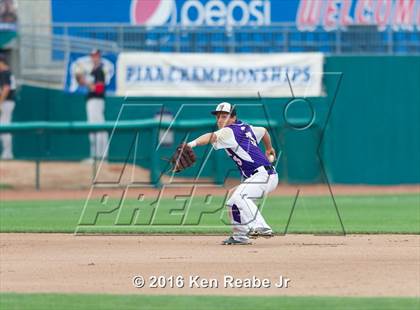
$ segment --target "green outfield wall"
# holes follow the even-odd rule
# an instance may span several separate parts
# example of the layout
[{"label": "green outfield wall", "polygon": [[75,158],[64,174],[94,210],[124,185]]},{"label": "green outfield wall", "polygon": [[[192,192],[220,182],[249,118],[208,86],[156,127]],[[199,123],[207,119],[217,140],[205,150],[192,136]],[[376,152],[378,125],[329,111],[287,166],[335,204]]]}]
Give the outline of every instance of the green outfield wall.
[{"label": "green outfield wall", "polygon": [[[325,97],[310,98],[316,117],[312,126],[304,130],[296,130],[284,121],[284,109],[290,98],[255,98],[236,99],[232,98],[166,98],[163,93],[161,98],[130,98],[108,97],[106,101],[106,120],[132,120],[156,117],[161,111],[175,115],[181,120],[209,119],[209,112],[218,101],[226,100],[238,105],[239,116],[243,119],[260,119],[266,122],[273,136],[274,144],[281,152],[278,168],[283,181],[293,183],[308,183],[325,181],[320,167],[325,167],[329,180],[338,183],[393,184],[406,183],[420,183],[420,57],[327,57],[325,65],[324,89]],[[44,88],[22,86],[19,92],[14,117],[15,122],[37,121],[86,121],[85,97]],[[51,160],[79,160],[88,157],[89,147],[87,134],[78,132],[42,134],[24,132],[14,134],[14,151],[17,158],[28,159],[41,158]],[[135,132],[123,132],[114,134],[110,147],[110,161],[124,161],[127,157],[132,143],[138,138],[137,164],[151,168],[152,158],[158,158],[159,171],[164,171],[168,163],[163,159],[170,156],[175,146],[187,136],[191,139],[212,128],[174,131],[173,145],[162,145],[156,154],[153,149],[156,134],[149,130],[140,130],[138,137]],[[212,155],[202,171],[204,177],[213,177],[221,182],[229,170],[229,176],[238,176],[232,164],[220,150]],[[289,119],[307,117],[308,111],[304,106],[295,105],[289,111]],[[185,172],[190,176],[196,173],[200,167]],[[203,158],[206,148],[198,150],[198,156]],[[273,122],[280,123],[279,127],[270,126]]]},{"label": "green outfield wall", "polygon": [[[324,71],[331,72],[338,71],[343,73],[343,77],[325,137],[323,152],[331,181],[339,183],[396,184],[403,183],[420,183],[420,57],[400,57],[328,57]],[[325,85],[330,97],[333,84],[330,79]]]}]

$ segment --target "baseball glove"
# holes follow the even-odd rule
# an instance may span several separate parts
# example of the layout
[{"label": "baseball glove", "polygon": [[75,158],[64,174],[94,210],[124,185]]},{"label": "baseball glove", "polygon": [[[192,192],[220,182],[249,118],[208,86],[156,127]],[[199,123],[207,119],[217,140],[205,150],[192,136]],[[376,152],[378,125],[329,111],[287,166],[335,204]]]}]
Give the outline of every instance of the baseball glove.
[{"label": "baseball glove", "polygon": [[193,150],[188,144],[184,143],[181,143],[177,148],[175,152],[170,161],[172,166],[172,171],[175,172],[179,172],[187,168],[192,166],[195,162],[196,160],[196,156]]}]

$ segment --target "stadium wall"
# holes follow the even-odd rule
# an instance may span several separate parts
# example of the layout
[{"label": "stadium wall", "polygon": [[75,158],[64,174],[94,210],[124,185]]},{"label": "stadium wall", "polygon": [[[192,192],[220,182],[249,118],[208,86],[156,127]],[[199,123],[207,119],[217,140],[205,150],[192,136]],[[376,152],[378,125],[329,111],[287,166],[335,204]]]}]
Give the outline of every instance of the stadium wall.
[{"label": "stadium wall", "polygon": [[[325,72],[343,71],[343,78],[334,107],[329,127],[326,133],[323,151],[331,182],[340,183],[394,184],[407,183],[420,183],[420,57],[392,57],[328,57],[325,68]],[[326,86],[329,96],[333,95],[331,91],[334,84],[326,80]]]},{"label": "stadium wall", "polygon": [[[310,98],[316,111],[317,121],[311,129],[298,131],[284,126],[274,130],[274,143],[278,149],[282,149],[281,161],[278,165],[282,180],[291,183],[309,183],[322,181],[321,165],[316,151],[324,133],[325,138],[322,142],[320,152],[329,180],[335,183],[366,184],[385,184],[420,183],[420,88],[420,57],[353,57],[327,57],[324,71],[337,73],[325,75],[324,82],[326,97]],[[56,90],[27,86],[22,86],[13,121],[49,120],[60,121],[85,120],[85,100],[83,96],[71,94]],[[108,97],[106,115],[108,120],[116,120],[120,112],[120,119],[152,118],[163,109],[174,116],[182,106],[179,117],[183,119],[206,118],[212,106],[219,101],[212,98],[131,98],[127,101],[119,97]],[[63,134],[38,135],[18,134],[14,140],[14,149],[17,158],[40,158],[52,160],[78,160],[88,157],[89,144],[87,134]],[[262,100],[264,108],[258,98],[223,98],[241,106],[240,111],[241,118],[261,118],[283,122],[283,110],[289,98]],[[124,161],[135,135],[134,133],[121,133],[113,137],[110,150],[110,160]],[[230,161],[217,159],[225,156],[219,152],[211,157],[203,172],[202,176],[213,176],[220,180],[225,176],[219,172],[234,168]],[[150,168],[150,150],[148,146],[152,136],[152,132],[145,132],[141,134],[137,164]],[[167,164],[163,158],[170,156],[174,146],[162,146],[159,154],[161,170],[165,170]],[[186,132],[177,132],[174,140],[176,145],[185,136]],[[325,132],[323,128],[328,116],[329,107],[333,107]],[[191,175],[196,172],[190,169],[185,175]],[[202,156],[205,150],[201,149],[197,156]],[[338,86],[337,99],[333,98]],[[201,133],[194,132],[192,137]]]}]

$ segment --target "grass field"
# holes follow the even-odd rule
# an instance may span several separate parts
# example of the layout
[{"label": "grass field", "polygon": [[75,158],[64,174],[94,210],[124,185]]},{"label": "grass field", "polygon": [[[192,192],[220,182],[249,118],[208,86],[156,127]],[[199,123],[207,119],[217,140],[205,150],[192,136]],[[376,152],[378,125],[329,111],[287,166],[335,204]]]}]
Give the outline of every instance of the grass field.
[{"label": "grass field", "polygon": [[[154,205],[149,201],[128,200],[119,208],[119,200],[110,200],[105,204],[97,200],[89,202],[84,209],[85,201],[3,201],[0,205],[0,232],[64,232],[73,233],[78,226],[78,232],[101,232],[140,233],[155,232],[178,233],[226,233],[230,231],[222,198],[215,197],[210,203],[203,203],[204,198],[198,197],[188,207],[184,201],[162,200],[153,216]],[[399,233],[420,234],[420,197],[417,193],[408,195],[358,196],[339,196],[335,198],[346,233]],[[298,197],[287,233],[341,233],[341,226],[331,197]],[[268,198],[263,209],[263,213],[268,222],[277,233],[284,233],[293,205],[294,197],[272,197]]]},{"label": "grass field", "polygon": [[134,309],[150,310],[163,309],[173,310],[188,309],[208,310],[213,309],[237,309],[246,310],[282,309],[286,310],[315,309],[362,309],[366,310],[380,309],[385,310],[396,309],[418,309],[420,303],[419,299],[411,298],[372,298],[308,297],[275,297],[271,296],[263,297],[244,296],[240,297],[222,296],[147,296],[125,295],[101,295],[55,294],[15,294],[0,294],[0,308],[11,310],[37,310],[60,309],[85,310],[99,309],[106,310],[123,309],[127,310]]},{"label": "grass field", "polygon": [[[159,208],[152,218],[153,204],[149,201],[139,202],[135,200],[127,200],[121,209],[118,200],[109,200],[106,204],[97,200],[89,202],[84,209],[85,201],[1,201],[0,206],[0,232],[64,232],[73,233],[78,226],[80,232],[100,232],[141,233],[155,232],[174,233],[229,233],[230,227],[222,223],[227,220],[222,198],[215,198],[209,203],[203,203],[204,198],[200,197],[188,207],[181,201],[162,200]],[[271,296],[263,297],[243,296],[239,297],[227,296],[173,296],[121,295],[35,294],[0,293],[0,309],[18,310],[33,309],[159,309],[242,309],[387,309],[419,309],[420,298],[392,298],[385,297],[375,298],[331,297],[281,297]],[[420,197],[417,193],[408,195],[358,196],[339,196],[335,197],[340,215],[347,233],[397,233],[420,234]],[[341,233],[341,227],[331,197],[300,197],[295,206],[288,229],[288,233]],[[291,197],[271,197],[267,200],[262,213],[277,233],[284,233],[295,198]],[[200,217],[200,211],[208,212]],[[153,225],[148,224],[153,217]]]}]

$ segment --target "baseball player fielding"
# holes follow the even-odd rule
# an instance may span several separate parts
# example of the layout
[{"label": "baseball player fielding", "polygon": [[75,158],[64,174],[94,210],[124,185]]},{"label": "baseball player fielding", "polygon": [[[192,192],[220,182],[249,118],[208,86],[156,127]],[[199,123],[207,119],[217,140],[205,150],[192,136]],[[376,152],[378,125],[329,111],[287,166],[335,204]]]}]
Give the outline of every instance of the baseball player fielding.
[{"label": "baseball player fielding", "polygon": [[[224,149],[229,157],[234,161],[244,179],[227,201],[227,205],[233,229],[233,234],[221,243],[225,245],[242,245],[251,244],[250,238],[264,237],[268,238],[273,236],[273,231],[261,214],[254,200],[263,197],[276,188],[278,183],[278,175],[272,163],[275,158],[275,151],[272,146],[270,135],[264,127],[255,127],[241,121],[237,118],[236,108],[227,102],[221,102],[212,113],[216,119],[219,130],[205,134],[190,142],[185,146],[178,148],[186,152],[176,153],[177,160],[173,161],[176,165],[173,171],[179,171],[184,168],[180,162],[184,162],[188,168],[194,160],[183,159],[185,157],[189,158],[188,154],[194,153],[189,150],[195,147],[206,145],[211,143],[216,150]],[[265,154],[259,149],[259,144],[262,139],[265,149]]]}]

